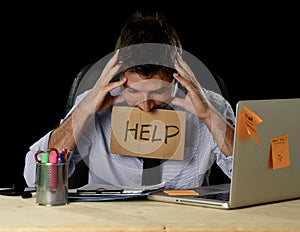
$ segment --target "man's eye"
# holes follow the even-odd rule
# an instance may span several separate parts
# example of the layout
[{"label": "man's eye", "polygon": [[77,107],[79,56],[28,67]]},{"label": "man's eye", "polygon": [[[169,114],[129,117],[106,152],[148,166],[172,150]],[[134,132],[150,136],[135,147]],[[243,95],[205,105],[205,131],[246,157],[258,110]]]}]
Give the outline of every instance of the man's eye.
[{"label": "man's eye", "polygon": [[166,87],[159,89],[153,92],[156,94],[162,94],[166,93],[167,90],[168,92],[169,87]]},{"label": "man's eye", "polygon": [[132,89],[128,89],[126,90],[130,93],[137,93],[139,91]]},{"label": "man's eye", "polygon": [[165,89],[160,89],[162,90],[158,90],[153,93],[157,94],[163,94],[165,91]]}]

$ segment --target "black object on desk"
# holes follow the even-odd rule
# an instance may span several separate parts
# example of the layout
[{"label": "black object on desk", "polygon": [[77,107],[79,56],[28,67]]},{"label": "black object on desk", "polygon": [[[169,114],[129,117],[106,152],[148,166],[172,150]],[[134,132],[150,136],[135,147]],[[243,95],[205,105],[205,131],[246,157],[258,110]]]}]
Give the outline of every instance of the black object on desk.
[{"label": "black object on desk", "polygon": [[18,186],[20,185],[13,184],[12,187],[9,187],[0,189],[0,195],[13,196],[20,196],[22,195],[24,191],[24,187],[22,186]]},{"label": "black object on desk", "polygon": [[0,191],[0,195],[13,196],[21,196],[23,192],[23,190],[20,190],[12,188],[9,188],[5,189],[1,189]]}]

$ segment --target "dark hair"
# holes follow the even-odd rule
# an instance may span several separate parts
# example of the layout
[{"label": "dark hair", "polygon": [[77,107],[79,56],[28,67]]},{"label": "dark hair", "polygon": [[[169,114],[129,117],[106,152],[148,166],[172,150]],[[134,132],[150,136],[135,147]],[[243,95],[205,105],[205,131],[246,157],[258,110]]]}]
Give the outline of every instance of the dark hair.
[{"label": "dark hair", "polygon": [[172,25],[168,24],[164,16],[158,14],[143,16],[138,10],[130,17],[121,30],[119,37],[115,46],[116,50],[120,49],[119,57],[128,67],[127,71],[137,72],[147,77],[159,72],[163,73],[170,76],[177,71],[173,68],[174,64],[174,59],[177,53],[181,53],[182,47],[179,37]]},{"label": "dark hair", "polygon": [[157,43],[169,45],[176,47],[180,50],[182,49],[181,42],[174,28],[169,24],[167,22],[164,16],[157,14],[144,16],[138,11],[133,14],[125,24],[122,29],[116,44],[115,48],[118,49],[136,44],[147,43]]}]

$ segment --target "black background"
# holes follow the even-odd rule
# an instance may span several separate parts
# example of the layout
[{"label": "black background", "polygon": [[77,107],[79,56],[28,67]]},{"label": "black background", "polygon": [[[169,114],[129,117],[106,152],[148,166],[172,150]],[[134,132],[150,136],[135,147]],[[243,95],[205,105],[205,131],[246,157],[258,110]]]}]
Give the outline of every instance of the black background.
[{"label": "black background", "polygon": [[169,23],[173,24],[182,40],[183,48],[195,56],[225,80],[229,93],[229,100],[234,108],[238,100],[247,99],[262,99],[299,97],[297,84],[299,55],[298,48],[299,13],[295,11],[297,7],[288,2],[264,4],[258,1],[243,1],[243,4],[226,1],[204,3],[200,1],[163,1],[129,0],[127,1],[83,1],[79,2],[65,1],[40,1],[35,3],[29,1],[2,3],[1,15],[2,29],[2,68],[1,72],[2,84],[2,139],[0,187],[9,187],[13,184],[24,185],[23,175],[24,159],[29,146],[58,124],[60,119],[64,116],[67,98],[72,81],[81,68],[90,63],[95,62],[114,50],[114,46],[123,24],[134,11],[139,10],[145,14],[158,12],[166,17]]}]

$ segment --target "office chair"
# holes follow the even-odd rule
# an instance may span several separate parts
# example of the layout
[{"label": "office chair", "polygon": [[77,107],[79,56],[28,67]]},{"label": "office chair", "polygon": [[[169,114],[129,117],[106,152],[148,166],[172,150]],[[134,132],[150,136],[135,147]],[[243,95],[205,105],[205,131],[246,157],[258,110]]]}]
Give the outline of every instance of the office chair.
[{"label": "office chair", "polygon": [[[74,189],[84,185],[88,183],[88,167],[86,164],[87,160],[81,160],[77,165],[73,174],[69,179],[68,184],[70,189]],[[66,107],[66,114],[70,111],[75,102],[76,98],[82,91],[78,91],[79,86],[83,78],[88,71],[93,65],[93,63],[87,65],[83,68],[80,71],[76,76],[72,84],[68,97]],[[209,179],[207,184],[216,184],[229,183],[230,179],[225,175],[218,165],[217,165],[215,161],[210,171]],[[226,99],[228,99],[228,91],[225,83],[223,79],[214,71],[210,70],[218,85],[220,89],[222,96]]]}]

